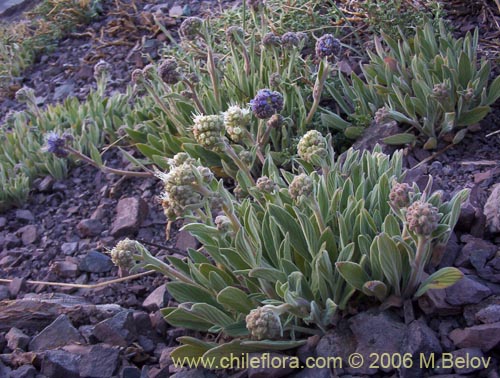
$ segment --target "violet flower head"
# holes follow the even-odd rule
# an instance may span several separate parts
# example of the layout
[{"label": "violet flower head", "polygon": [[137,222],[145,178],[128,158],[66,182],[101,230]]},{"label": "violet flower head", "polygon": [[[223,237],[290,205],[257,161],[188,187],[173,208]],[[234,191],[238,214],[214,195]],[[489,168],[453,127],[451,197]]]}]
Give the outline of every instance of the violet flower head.
[{"label": "violet flower head", "polygon": [[341,50],[341,44],[339,40],[330,34],[326,34],[317,40],[315,48],[316,54],[320,59],[334,57],[339,55]]},{"label": "violet flower head", "polygon": [[253,100],[250,101],[250,105],[255,116],[260,119],[267,119],[276,114],[281,112],[284,104],[283,95],[279,92],[268,89],[260,89],[257,93]]},{"label": "violet flower head", "polygon": [[60,136],[55,132],[49,132],[46,137],[46,151],[53,153],[56,157],[63,158],[67,157],[69,154],[65,147],[67,140],[64,136]]}]

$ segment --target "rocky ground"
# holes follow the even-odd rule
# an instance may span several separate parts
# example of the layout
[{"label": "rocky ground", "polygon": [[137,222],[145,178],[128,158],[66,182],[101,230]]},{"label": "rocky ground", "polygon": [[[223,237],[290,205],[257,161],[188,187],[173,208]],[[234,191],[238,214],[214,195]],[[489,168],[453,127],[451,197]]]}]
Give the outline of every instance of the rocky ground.
[{"label": "rocky ground", "polygon": [[[458,266],[466,277],[450,289],[431,292],[420,300],[399,310],[350,311],[328,335],[310,337],[306,345],[293,352],[304,364],[308,357],[343,357],[343,365],[332,368],[294,370],[288,367],[280,369],[252,368],[232,371],[182,370],[174,366],[170,356],[176,337],[193,333],[170,327],[162,318],[159,309],[168,305],[171,300],[164,288],[165,277],[155,274],[96,288],[63,287],[31,282],[42,281],[84,285],[102,283],[120,276],[105,252],[126,236],[144,242],[157,257],[168,255],[185,256],[187,248],[197,248],[196,240],[177,229],[182,225],[174,225],[170,240],[165,240],[166,220],[156,199],[162,185],[155,179],[125,179],[99,173],[94,168],[81,165],[73,169],[66,180],[56,181],[49,177],[37,179],[30,200],[24,207],[0,214],[0,277],[12,282],[0,282],[0,378],[57,377],[248,377],[427,377],[474,377],[499,378],[500,367],[500,238],[488,229],[483,207],[499,179],[499,136],[485,136],[499,128],[500,108],[498,102],[493,112],[459,145],[409,172],[407,179],[425,185],[429,174],[434,177],[434,186],[447,196],[464,187],[471,188],[471,198],[462,210],[459,223],[441,260],[433,262],[435,266]],[[41,104],[50,104],[72,94],[83,99],[94,84],[91,67],[100,59],[105,59],[115,67],[109,91],[124,89],[132,70],[147,64],[141,53],[153,53],[163,40],[145,24],[124,39],[123,30],[96,40],[99,31],[124,20],[139,20],[138,15],[160,11],[173,31],[180,21],[176,16],[189,12],[203,14],[214,8],[215,1],[174,1],[153,5],[146,1],[135,1],[137,13],[130,3],[108,1],[106,17],[62,41],[56,51],[46,55],[24,75],[22,83],[35,88]],[[392,366],[368,367],[375,353],[411,353],[412,363],[398,369]],[[426,150],[407,150],[405,163],[410,169],[431,156]],[[362,368],[348,367],[348,355],[359,352],[366,360]],[[105,157],[111,167],[125,167],[128,163],[110,151]],[[23,107],[9,98],[0,102],[0,114]],[[422,369],[420,355],[436,357],[434,368]],[[446,364],[446,358],[465,358],[478,364]],[[357,147],[366,148],[374,144],[369,131]],[[114,12],[113,3],[121,9],[121,17]],[[222,6],[233,6],[235,2],[222,2]],[[113,40],[126,41],[118,46]]]}]

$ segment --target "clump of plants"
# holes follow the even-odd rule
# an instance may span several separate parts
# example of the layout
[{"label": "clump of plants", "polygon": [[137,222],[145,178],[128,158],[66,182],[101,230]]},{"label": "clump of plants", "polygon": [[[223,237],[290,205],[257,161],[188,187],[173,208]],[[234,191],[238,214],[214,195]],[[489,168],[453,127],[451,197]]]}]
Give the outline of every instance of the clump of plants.
[{"label": "clump of plants", "polygon": [[[340,77],[340,86],[329,85],[327,88],[344,114],[371,115],[379,123],[392,119],[409,126],[408,132],[387,138],[386,143],[396,144],[415,143],[421,139],[426,149],[436,149],[439,139],[456,144],[462,140],[469,128],[483,119],[490,110],[490,106],[500,97],[500,76],[488,85],[492,65],[484,58],[479,60],[477,52],[478,40],[478,30],[473,34],[468,33],[464,38],[455,39],[442,23],[437,31],[429,24],[417,29],[415,34],[411,39],[401,35],[399,42],[382,32],[383,42],[375,37],[376,52],[368,52],[371,61],[363,66],[364,82],[356,75],[352,74],[350,84],[344,77]],[[327,123],[340,129],[347,129],[351,124],[331,112],[326,119]]]},{"label": "clump of plants", "polygon": [[157,259],[140,243],[129,241],[124,245],[119,244],[111,253],[115,262],[123,269],[134,271],[139,268],[154,269],[170,278],[166,288],[180,305],[161,310],[166,320],[174,326],[220,334],[225,343],[204,342],[186,336],[178,339],[183,345],[173,352],[174,356],[220,356],[224,354],[296,347],[305,335],[323,332],[336,324],[336,314],[359,296],[372,297],[385,307],[402,305],[404,300],[416,298],[430,289],[450,286],[463,276],[456,268],[445,268],[424,279],[424,269],[434,251],[446,243],[457,220],[461,205],[467,198],[468,190],[459,191],[450,201],[444,202],[440,193],[429,193],[430,184],[422,193],[418,188],[403,183],[402,154],[398,151],[392,158],[382,153],[378,146],[372,152],[349,150],[343,159],[335,159],[330,137],[326,138],[316,131],[309,131],[298,143],[298,155],[293,172],[278,169],[269,155],[266,159],[261,176],[245,193],[231,193],[209,169],[183,152],[171,159],[169,171],[158,175],[165,185],[162,203],[167,217],[177,219],[184,217],[190,221],[183,227],[203,244],[199,250],[188,249],[188,259],[167,257],[165,262]]},{"label": "clump of plants", "polygon": [[26,19],[15,23],[6,25],[0,24],[0,91],[10,96],[18,89],[18,84],[14,79],[20,76],[25,69],[31,65],[40,54],[49,49],[61,38],[73,31],[76,26],[87,24],[98,15],[101,3],[97,0],[44,0],[38,5],[25,15]]}]

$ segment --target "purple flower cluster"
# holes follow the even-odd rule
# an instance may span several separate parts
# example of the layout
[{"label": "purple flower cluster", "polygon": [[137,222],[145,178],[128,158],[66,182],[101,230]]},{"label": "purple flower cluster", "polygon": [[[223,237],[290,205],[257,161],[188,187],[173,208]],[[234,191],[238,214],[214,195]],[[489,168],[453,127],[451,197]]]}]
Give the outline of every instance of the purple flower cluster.
[{"label": "purple flower cluster", "polygon": [[49,132],[46,137],[46,150],[51,153],[60,158],[64,158],[68,156],[68,152],[65,147],[67,140],[63,135],[63,137],[59,136],[56,132]]},{"label": "purple flower cluster", "polygon": [[281,112],[283,108],[284,102],[282,94],[276,91],[272,91],[269,89],[260,89],[254,99],[250,101],[250,105],[255,116],[260,119],[267,119],[276,114]]},{"label": "purple flower cluster", "polygon": [[317,40],[315,48],[316,53],[317,57],[321,58],[330,57],[334,57],[339,55],[341,50],[341,45],[340,41],[330,34],[326,34]]}]

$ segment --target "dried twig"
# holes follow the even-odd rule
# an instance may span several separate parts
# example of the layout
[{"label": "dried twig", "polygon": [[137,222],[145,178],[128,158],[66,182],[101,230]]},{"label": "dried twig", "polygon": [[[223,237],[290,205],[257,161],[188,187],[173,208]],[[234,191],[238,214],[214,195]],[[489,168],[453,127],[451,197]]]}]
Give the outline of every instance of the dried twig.
[{"label": "dried twig", "polygon": [[[153,269],[148,271],[128,276],[94,284],[81,284],[61,283],[57,282],[37,281],[27,280],[26,283],[33,285],[38,285],[55,286],[76,288],[89,289],[94,289],[106,286],[113,284],[135,279],[148,275],[155,272]],[[9,284],[14,280],[10,279],[0,279],[0,283],[5,283]]]}]

